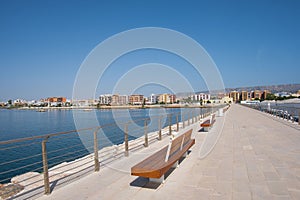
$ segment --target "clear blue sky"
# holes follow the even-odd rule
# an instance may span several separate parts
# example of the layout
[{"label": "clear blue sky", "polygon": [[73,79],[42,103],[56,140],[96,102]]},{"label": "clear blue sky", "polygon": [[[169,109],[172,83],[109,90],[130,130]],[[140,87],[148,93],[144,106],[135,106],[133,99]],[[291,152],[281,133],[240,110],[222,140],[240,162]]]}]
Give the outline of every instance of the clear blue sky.
[{"label": "clear blue sky", "polygon": [[[50,96],[64,96],[71,97],[74,80],[78,69],[86,56],[99,43],[112,35],[129,29],[148,26],[169,28],[183,33],[193,38],[203,46],[211,56],[219,68],[226,87],[265,85],[293,83],[299,83],[300,65],[299,57],[300,53],[300,0],[279,0],[267,1],[263,0],[213,1],[96,1],[65,1],[61,0],[43,1],[0,0],[0,101],[5,101],[9,99],[22,98],[29,100],[42,98]],[[158,57],[156,52],[151,52],[152,57]],[[150,59],[146,61],[161,61],[158,59]],[[147,57],[146,53],[140,53],[139,58],[143,55]],[[198,90],[204,89],[200,83]],[[164,59],[167,60],[167,54]]]}]

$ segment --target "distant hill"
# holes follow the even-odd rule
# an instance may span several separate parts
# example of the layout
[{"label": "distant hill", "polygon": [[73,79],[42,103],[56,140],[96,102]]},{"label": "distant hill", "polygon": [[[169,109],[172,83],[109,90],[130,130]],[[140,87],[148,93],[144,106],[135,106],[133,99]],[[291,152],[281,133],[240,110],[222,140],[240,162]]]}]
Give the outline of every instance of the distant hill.
[{"label": "distant hill", "polygon": [[[227,88],[225,89],[226,93],[230,93],[229,92],[234,90],[239,91],[244,91],[263,90],[268,90],[272,92],[273,93],[281,92],[285,92],[296,93],[299,89],[300,91],[300,84],[284,84],[280,85],[262,86],[240,87],[234,88]],[[176,94],[177,98],[181,98],[186,97],[192,95],[192,93],[188,93],[182,92]],[[198,94],[199,93],[208,93],[208,91],[203,91],[199,92],[195,92]]]},{"label": "distant hill", "polygon": [[258,86],[246,87],[230,88],[226,88],[226,92],[232,91],[234,90],[239,91],[246,90],[244,91],[261,90],[268,90],[272,92],[272,93],[281,92],[287,92],[294,93],[300,90],[300,84],[283,84],[281,85],[262,86]]}]

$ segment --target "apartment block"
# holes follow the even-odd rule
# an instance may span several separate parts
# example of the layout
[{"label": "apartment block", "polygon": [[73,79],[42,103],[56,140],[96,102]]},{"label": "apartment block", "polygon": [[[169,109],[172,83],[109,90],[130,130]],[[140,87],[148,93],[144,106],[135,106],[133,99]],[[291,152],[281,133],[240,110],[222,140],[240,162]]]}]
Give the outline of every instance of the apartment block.
[{"label": "apartment block", "polygon": [[116,94],[112,95],[111,105],[124,105],[128,104],[128,96],[124,95],[121,95]]},{"label": "apartment block", "polygon": [[210,94],[202,93],[198,94],[196,94],[191,96],[191,99],[194,101],[200,101],[202,99],[204,101],[210,100],[211,97]]},{"label": "apartment block", "polygon": [[160,96],[159,94],[158,101],[160,103],[171,103],[171,104],[176,102],[176,95],[170,94],[161,94]]},{"label": "apartment block", "polygon": [[132,94],[134,95],[130,95],[129,98],[129,103],[133,105],[139,105],[143,104],[144,98],[144,96],[142,95],[136,94]]},{"label": "apartment block", "polygon": [[66,102],[66,98],[64,97],[50,97],[44,100],[46,102],[55,103],[59,102],[63,103]]},{"label": "apartment block", "polygon": [[262,91],[258,90],[255,90],[253,93],[253,99],[261,99],[262,95]]},{"label": "apartment block", "polygon": [[272,93],[268,90],[264,90],[262,94],[263,99],[266,99],[268,94],[270,94]]},{"label": "apartment block", "polygon": [[152,93],[148,99],[149,104],[155,104],[159,102],[159,95],[153,94]]},{"label": "apartment block", "polygon": [[238,102],[239,100],[239,92],[237,91],[231,91],[229,95],[230,98],[232,98],[233,102]]},{"label": "apartment block", "polygon": [[240,100],[243,101],[250,99],[248,98],[249,96],[247,91],[241,91],[240,96]]},{"label": "apartment block", "polygon": [[99,97],[99,101],[100,105],[110,105],[112,102],[112,95],[110,94],[103,94],[105,95],[100,95]]}]

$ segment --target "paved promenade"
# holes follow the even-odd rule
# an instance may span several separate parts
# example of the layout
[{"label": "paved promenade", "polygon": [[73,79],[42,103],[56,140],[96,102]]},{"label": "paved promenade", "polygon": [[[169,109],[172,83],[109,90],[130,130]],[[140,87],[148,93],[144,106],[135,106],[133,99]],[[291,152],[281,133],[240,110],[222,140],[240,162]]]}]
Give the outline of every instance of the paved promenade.
[{"label": "paved promenade", "polygon": [[[237,105],[232,105],[223,117],[217,117],[215,126],[207,133],[199,132],[199,124],[193,124],[193,136],[196,140],[196,144],[192,147],[191,152],[181,163],[166,179],[163,185],[155,185],[142,178],[138,178],[130,175],[130,168],[152,152],[167,144],[168,139],[156,143],[138,152],[133,153],[127,158],[123,158],[108,166],[102,166],[100,172],[91,174],[65,186],[54,190],[51,195],[39,198],[44,200],[53,199],[121,199],[165,199],[244,199],[300,199],[300,126],[273,117],[261,112]],[[217,133],[221,133],[218,141],[210,153],[205,157],[200,151],[207,134],[218,137]]]}]

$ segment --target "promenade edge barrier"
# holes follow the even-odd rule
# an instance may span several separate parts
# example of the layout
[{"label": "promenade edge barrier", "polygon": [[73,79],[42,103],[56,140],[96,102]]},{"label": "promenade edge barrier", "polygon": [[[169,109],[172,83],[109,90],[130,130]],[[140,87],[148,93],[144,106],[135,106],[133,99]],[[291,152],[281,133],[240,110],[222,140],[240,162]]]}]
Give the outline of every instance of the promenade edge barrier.
[{"label": "promenade edge barrier", "polygon": [[[7,155],[6,160],[0,162],[0,184],[6,184],[0,187],[2,198],[7,198],[17,194],[21,196],[24,189],[27,193],[43,186],[44,194],[50,194],[56,184],[60,181],[68,177],[86,170],[98,172],[100,169],[100,164],[108,164],[117,158],[129,156],[129,152],[137,150],[141,148],[146,148],[152,143],[160,140],[164,137],[171,136],[173,131],[178,131],[204,118],[217,111],[221,107],[225,107],[222,105],[205,109],[186,108],[189,112],[177,113],[167,113],[166,115],[152,116],[151,120],[157,120],[157,128],[149,134],[148,128],[149,118],[123,122],[124,130],[123,135],[110,136],[111,140],[115,139],[118,145],[106,144],[103,143],[99,134],[99,129],[113,130],[118,125],[114,124],[106,124],[101,126],[42,135],[5,141],[0,141],[0,153]],[[90,144],[87,148],[83,146],[78,137],[79,132],[89,135],[89,140]],[[135,131],[141,133],[141,137],[137,138],[132,138],[129,134]],[[133,123],[141,124],[140,129],[131,129],[129,125]],[[11,185],[10,183],[19,185],[19,187],[8,189],[6,193],[4,191],[6,186]],[[27,150],[29,146],[31,150],[25,158],[21,153]],[[22,179],[14,180],[20,175],[26,174],[30,172],[29,176],[24,176]],[[163,116],[167,119],[163,125],[162,121]],[[20,165],[15,168],[11,166],[17,163]]]},{"label": "promenade edge barrier", "polygon": [[299,121],[300,112],[300,108],[293,106],[279,105],[281,104],[274,105],[270,105],[270,107],[267,106],[269,105],[263,105],[257,104],[251,105],[241,104],[241,105],[261,111],[269,114],[275,117],[285,120],[293,122],[291,123],[298,122],[298,125],[300,125],[300,119]]}]

